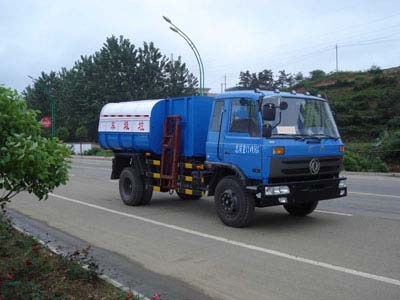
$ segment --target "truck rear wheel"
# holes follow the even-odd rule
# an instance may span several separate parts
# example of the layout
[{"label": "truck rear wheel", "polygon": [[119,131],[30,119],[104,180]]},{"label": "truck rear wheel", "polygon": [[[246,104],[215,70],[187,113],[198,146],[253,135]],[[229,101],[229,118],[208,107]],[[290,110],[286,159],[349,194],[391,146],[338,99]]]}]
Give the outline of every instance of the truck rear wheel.
[{"label": "truck rear wheel", "polygon": [[318,205],[318,201],[310,201],[312,202],[300,203],[292,204],[288,204],[284,205],[284,207],[289,214],[300,217],[305,216],[313,212],[317,206]]},{"label": "truck rear wheel", "polygon": [[185,200],[198,200],[202,197],[201,196],[189,195],[176,191],[176,192],[180,199]]},{"label": "truck rear wheel", "polygon": [[127,167],[122,170],[119,181],[119,189],[121,198],[126,205],[135,206],[139,205],[146,204],[151,200],[152,194],[152,190],[146,189],[142,179],[138,171],[130,167]]},{"label": "truck rear wheel", "polygon": [[227,176],[220,181],[217,186],[215,192],[215,202],[217,213],[224,224],[234,227],[244,227],[249,225],[253,219],[255,203],[254,195],[249,194],[239,180],[233,176]]}]

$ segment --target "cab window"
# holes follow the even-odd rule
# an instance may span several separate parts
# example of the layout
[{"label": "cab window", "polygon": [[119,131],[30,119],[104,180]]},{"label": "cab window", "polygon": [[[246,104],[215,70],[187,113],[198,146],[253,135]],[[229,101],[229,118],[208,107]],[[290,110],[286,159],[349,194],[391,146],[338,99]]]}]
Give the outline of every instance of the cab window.
[{"label": "cab window", "polygon": [[214,105],[214,110],[212,118],[211,127],[211,131],[220,131],[221,121],[223,105],[224,105],[224,101],[216,101]]},{"label": "cab window", "polygon": [[257,137],[261,136],[261,132],[259,123],[258,110],[256,105],[254,101],[247,99],[241,98],[239,99],[233,99],[231,102],[231,110],[230,127],[229,131],[237,133],[246,133],[253,137]]}]

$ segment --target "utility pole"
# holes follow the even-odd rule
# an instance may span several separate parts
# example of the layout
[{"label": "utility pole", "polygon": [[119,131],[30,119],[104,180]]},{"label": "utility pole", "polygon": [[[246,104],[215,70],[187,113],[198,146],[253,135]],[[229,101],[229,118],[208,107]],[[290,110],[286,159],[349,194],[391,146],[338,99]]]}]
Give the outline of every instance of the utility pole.
[{"label": "utility pole", "polygon": [[224,78],[224,93],[226,90],[226,80],[227,78],[225,73]]},{"label": "utility pole", "polygon": [[338,71],[338,47],[337,43],[335,47],[336,53],[336,74]]}]

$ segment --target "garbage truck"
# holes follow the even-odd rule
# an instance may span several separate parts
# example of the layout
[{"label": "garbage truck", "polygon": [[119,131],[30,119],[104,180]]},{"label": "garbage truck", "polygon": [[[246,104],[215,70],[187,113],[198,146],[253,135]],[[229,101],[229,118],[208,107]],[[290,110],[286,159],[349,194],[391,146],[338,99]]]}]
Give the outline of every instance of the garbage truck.
[{"label": "garbage truck", "polygon": [[214,97],[198,96],[132,101],[106,104],[102,109],[99,120],[98,137],[100,147],[113,150],[114,154],[110,179],[119,179],[119,190],[122,201],[129,206],[146,205],[151,201],[153,191],[175,193],[183,200],[196,200],[206,196],[213,196],[217,214],[224,224],[235,227],[243,227],[252,223],[255,208],[282,205],[289,214],[299,217],[312,213],[320,201],[347,196],[346,178],[341,176],[344,147],[328,102],[320,96],[276,91],[247,90],[222,93]]}]

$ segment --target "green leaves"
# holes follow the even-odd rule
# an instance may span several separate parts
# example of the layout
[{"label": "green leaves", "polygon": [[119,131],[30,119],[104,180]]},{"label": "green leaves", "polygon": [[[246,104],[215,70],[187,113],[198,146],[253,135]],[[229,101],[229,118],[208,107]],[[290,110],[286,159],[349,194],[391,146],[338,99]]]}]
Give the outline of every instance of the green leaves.
[{"label": "green leaves", "polygon": [[5,190],[0,199],[0,204],[10,200],[14,196],[22,191],[27,191],[34,194],[40,199],[45,198],[49,192],[61,184],[65,184],[68,179],[68,173],[69,163],[65,160],[70,154],[69,150],[64,146],[58,143],[57,139],[51,140],[41,137],[40,124],[36,119],[36,112],[28,109],[24,100],[20,99],[16,92],[0,86],[0,107],[3,118],[0,118],[0,188]]},{"label": "green leaves", "polygon": [[[71,69],[64,68],[58,72],[43,73],[34,81],[34,85],[26,88],[24,95],[30,107],[42,111],[37,117],[50,116],[50,98],[55,99],[56,109],[57,128],[62,127],[68,129],[69,135],[58,135],[64,142],[66,136],[71,140],[79,141],[80,138],[76,135],[78,127],[84,126],[87,130],[87,138],[92,141],[97,140],[97,130],[99,113],[103,105],[110,102],[130,101],[144,99],[153,99],[194,94],[197,80],[181,60],[170,61],[152,42],[143,44],[143,46],[138,48],[127,39],[120,37],[110,36],[100,50],[89,56],[81,56]],[[43,130],[47,135],[50,130]]]}]

